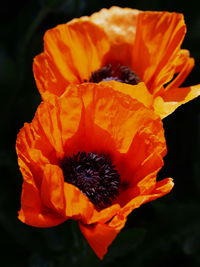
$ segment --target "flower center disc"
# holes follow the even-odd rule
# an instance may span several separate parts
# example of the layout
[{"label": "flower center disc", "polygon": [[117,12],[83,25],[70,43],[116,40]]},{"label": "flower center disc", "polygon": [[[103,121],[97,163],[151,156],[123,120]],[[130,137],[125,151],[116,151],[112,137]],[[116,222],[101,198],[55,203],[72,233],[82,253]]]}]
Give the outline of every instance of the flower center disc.
[{"label": "flower center disc", "polygon": [[96,71],[92,72],[89,81],[90,82],[98,83],[102,81],[107,81],[114,80],[120,82],[134,85],[138,84],[141,80],[137,74],[132,71],[129,67],[121,65],[121,64],[114,65],[112,64],[107,64],[107,65],[103,67]]},{"label": "flower center disc", "polygon": [[97,208],[101,209],[107,207],[111,205],[113,200],[118,196],[119,192],[120,176],[111,161],[108,155],[98,154],[90,152],[79,152],[71,157],[66,157],[61,160],[60,166],[63,171],[65,181],[74,185],[78,187],[90,200]]}]

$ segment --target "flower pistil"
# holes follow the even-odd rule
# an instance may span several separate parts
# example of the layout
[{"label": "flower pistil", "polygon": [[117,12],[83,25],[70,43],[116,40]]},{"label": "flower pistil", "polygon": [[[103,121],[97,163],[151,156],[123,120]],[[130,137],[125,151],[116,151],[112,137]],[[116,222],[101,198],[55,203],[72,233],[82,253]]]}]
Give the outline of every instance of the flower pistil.
[{"label": "flower pistil", "polygon": [[89,82],[100,83],[98,82],[104,81],[108,81],[113,80],[124,83],[135,85],[139,83],[141,81],[138,75],[134,72],[127,66],[124,66],[120,64],[112,64],[110,63],[97,70],[93,72],[92,73],[89,79]]},{"label": "flower pistil", "polygon": [[112,205],[113,200],[119,195],[120,176],[114,165],[112,163],[109,155],[99,154],[91,152],[79,152],[70,157],[66,157],[61,160],[60,165],[62,169],[65,181],[74,185],[78,187],[90,200],[98,209],[101,209]]}]

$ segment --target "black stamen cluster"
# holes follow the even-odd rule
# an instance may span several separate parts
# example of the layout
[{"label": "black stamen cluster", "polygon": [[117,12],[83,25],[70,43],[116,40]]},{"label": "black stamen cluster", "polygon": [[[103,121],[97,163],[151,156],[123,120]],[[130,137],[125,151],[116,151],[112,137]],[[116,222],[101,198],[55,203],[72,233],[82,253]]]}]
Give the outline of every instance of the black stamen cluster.
[{"label": "black stamen cluster", "polygon": [[141,81],[138,75],[132,71],[129,67],[121,65],[120,64],[116,65],[109,64],[105,66],[96,71],[92,72],[89,82],[91,82],[98,83],[102,81],[106,81],[113,80],[129,84],[135,85],[139,83]]},{"label": "black stamen cluster", "polygon": [[79,152],[71,157],[66,157],[60,161],[60,166],[63,171],[64,177],[66,182],[70,183],[78,187],[90,200],[97,208],[101,209],[107,207],[111,205],[113,200],[117,197],[119,192],[120,176],[111,161],[108,155],[98,154],[91,152]]}]

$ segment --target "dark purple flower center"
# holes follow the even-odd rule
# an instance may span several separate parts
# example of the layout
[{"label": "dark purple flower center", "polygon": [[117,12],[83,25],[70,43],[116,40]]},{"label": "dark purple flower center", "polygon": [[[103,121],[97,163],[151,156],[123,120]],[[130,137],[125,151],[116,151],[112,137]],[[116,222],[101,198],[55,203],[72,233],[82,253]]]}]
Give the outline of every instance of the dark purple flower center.
[{"label": "dark purple flower center", "polygon": [[78,187],[90,200],[97,208],[101,209],[110,206],[119,193],[120,176],[115,167],[112,163],[109,156],[107,155],[90,152],[80,152],[70,157],[66,157],[61,160],[60,165],[63,171],[65,181],[74,185]]},{"label": "dark purple flower center", "polygon": [[125,83],[134,85],[138,84],[141,80],[137,74],[132,71],[129,67],[118,64],[116,65],[111,64],[107,64],[107,65],[103,67],[96,71],[92,72],[92,73],[89,79],[89,82],[92,82],[97,83],[103,81],[108,81],[113,80]]}]

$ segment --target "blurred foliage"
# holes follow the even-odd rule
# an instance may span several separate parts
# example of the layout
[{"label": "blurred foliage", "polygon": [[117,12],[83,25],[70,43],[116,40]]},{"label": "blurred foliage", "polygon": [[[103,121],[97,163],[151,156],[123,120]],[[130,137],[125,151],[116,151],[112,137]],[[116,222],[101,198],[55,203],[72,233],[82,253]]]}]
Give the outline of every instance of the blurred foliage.
[{"label": "blurred foliage", "polygon": [[199,83],[200,28],[199,3],[195,0],[185,1],[181,0],[171,1],[145,0],[125,1],[103,0],[22,0],[20,1],[2,1],[0,11],[0,29],[1,33],[0,50],[0,72],[1,94],[0,117],[1,122],[0,143],[0,163],[1,171],[0,204],[1,209],[0,222],[1,239],[0,240],[0,266],[33,267],[85,266],[133,266],[142,267],[146,266],[163,267],[167,266],[200,267],[200,156],[200,121],[199,98],[180,108],[172,115],[164,120],[164,124],[168,146],[168,154],[165,159],[166,165],[160,173],[160,177],[173,177],[176,185],[172,193],[165,197],[154,202],[146,204],[130,215],[126,226],[111,246],[109,252],[103,261],[99,261],[91,250],[78,230],[75,222],[68,221],[63,224],[53,228],[45,229],[33,228],[23,224],[17,219],[17,210],[19,210],[22,178],[17,165],[15,150],[16,135],[25,122],[30,122],[40,101],[40,97],[35,86],[32,70],[32,58],[43,50],[43,35],[46,30],[58,24],[64,23],[75,17],[90,14],[104,7],[109,7],[113,5],[125,6],[144,10],[166,10],[184,13],[188,31],[183,47],[189,49],[196,60],[196,66],[184,85]]}]

